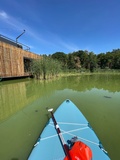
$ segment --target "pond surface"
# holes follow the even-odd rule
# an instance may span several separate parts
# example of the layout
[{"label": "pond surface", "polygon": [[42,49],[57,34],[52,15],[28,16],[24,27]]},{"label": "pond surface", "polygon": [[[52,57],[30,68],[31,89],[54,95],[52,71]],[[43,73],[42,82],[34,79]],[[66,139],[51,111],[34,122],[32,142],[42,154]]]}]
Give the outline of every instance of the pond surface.
[{"label": "pond surface", "polygon": [[4,82],[0,82],[0,160],[26,160],[32,149],[40,133],[48,120],[48,115],[46,107],[51,107],[55,110],[65,99],[69,99],[75,103],[88,120],[105,148],[108,152],[111,159],[116,160],[120,159],[120,152],[119,154],[120,146],[120,88],[120,75],[100,75],[86,76],[82,75],[82,76],[67,77],[56,80],[40,82],[41,81],[26,79],[28,80],[17,80]]}]

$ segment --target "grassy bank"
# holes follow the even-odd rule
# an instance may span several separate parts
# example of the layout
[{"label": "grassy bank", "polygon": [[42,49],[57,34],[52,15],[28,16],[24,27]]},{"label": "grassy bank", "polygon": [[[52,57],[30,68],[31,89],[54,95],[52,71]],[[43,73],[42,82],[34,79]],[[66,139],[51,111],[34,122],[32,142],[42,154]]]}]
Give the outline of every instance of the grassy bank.
[{"label": "grassy bank", "polygon": [[50,74],[46,74],[46,79],[42,78],[44,76],[42,75],[40,79],[37,79],[42,81],[45,80],[55,80],[60,78],[61,77],[77,76],[81,76],[85,75],[83,76],[88,75],[120,75],[120,70],[98,70],[100,71],[97,70],[93,72],[87,71],[89,70],[83,71],[78,71],[73,70],[69,71],[62,71],[56,75],[52,75],[52,77]]},{"label": "grassy bank", "polygon": [[103,69],[105,70],[97,70],[93,72],[87,71],[88,70],[84,71],[78,71],[80,72],[76,71],[72,71],[68,72],[69,71],[65,72],[61,72],[59,76],[63,77],[70,76],[76,76],[85,75],[89,75],[102,74],[111,74],[112,75],[113,74],[120,75],[120,70],[107,70]]}]

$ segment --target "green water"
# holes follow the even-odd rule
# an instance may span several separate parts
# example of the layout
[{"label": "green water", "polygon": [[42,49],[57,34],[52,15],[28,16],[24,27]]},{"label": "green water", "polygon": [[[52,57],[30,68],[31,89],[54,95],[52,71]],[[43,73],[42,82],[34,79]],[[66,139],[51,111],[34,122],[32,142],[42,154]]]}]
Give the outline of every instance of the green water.
[{"label": "green water", "polygon": [[77,76],[73,77],[61,78],[57,80],[41,82],[40,81],[27,79],[28,80],[17,80],[5,82],[0,82],[0,160],[26,160],[31,150],[44,126],[48,120],[48,115],[46,107],[51,107],[55,110],[65,99],[69,99],[73,101],[79,108],[88,120],[96,133],[102,142],[104,147],[108,151],[109,155],[112,160],[116,160],[120,159],[119,149],[120,149],[120,92],[120,75],[96,75],[92,76]]}]

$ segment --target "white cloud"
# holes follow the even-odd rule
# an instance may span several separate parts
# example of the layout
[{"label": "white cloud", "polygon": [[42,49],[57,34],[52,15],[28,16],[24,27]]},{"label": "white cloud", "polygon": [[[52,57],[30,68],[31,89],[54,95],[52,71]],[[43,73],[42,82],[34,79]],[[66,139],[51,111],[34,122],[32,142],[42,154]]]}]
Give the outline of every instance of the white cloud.
[{"label": "white cloud", "polygon": [[[9,15],[4,11],[0,11],[0,18],[5,24],[9,28],[13,30],[14,30],[14,32],[22,31],[24,28],[26,31],[26,35],[28,39],[32,39],[37,42],[44,46],[44,45],[49,48],[50,47],[56,48],[60,48],[64,50],[68,50],[68,52],[71,52],[79,50],[79,48],[75,45],[70,42],[66,42],[66,40],[62,40],[62,38],[58,35],[54,33],[50,33],[52,32],[46,30],[44,33],[44,35],[36,30],[34,30],[29,26],[25,24],[24,23],[22,19],[19,19],[10,15]],[[29,47],[34,49],[34,47],[33,46]],[[29,46],[32,44],[28,44]],[[47,38],[44,38],[45,37]]]},{"label": "white cloud", "polygon": [[0,11],[0,18],[7,19],[8,17],[7,13],[4,11]]},{"label": "white cloud", "polygon": [[71,52],[78,51],[79,49],[80,48],[75,45],[76,44],[71,43],[67,43],[63,41],[60,42],[62,46],[66,49]]},{"label": "white cloud", "polygon": [[41,37],[39,34],[41,33],[36,33],[36,31],[32,31],[34,30],[27,25],[23,23],[24,19],[19,19],[17,16],[17,18],[7,14],[5,11],[0,11],[0,21],[1,19],[4,24],[5,24],[6,28],[13,29],[11,30],[17,31],[21,31],[25,29],[28,37],[28,35],[31,36],[33,38],[42,42],[45,42],[45,40],[39,37]]},{"label": "white cloud", "polygon": [[80,50],[78,49],[80,48],[69,40],[68,42],[68,39],[66,39],[61,36],[59,36],[59,35],[52,32],[48,32],[47,34],[48,38],[50,37],[52,38],[48,40],[50,45],[51,42],[51,45],[57,47],[55,48],[60,48],[62,50],[66,50],[68,52],[72,52]]},{"label": "white cloud", "polygon": [[6,11],[1,11],[0,14],[0,19],[4,22],[7,27],[8,24],[8,27],[14,29],[14,28],[18,30],[20,27],[20,23],[13,17],[12,17],[5,12]]}]

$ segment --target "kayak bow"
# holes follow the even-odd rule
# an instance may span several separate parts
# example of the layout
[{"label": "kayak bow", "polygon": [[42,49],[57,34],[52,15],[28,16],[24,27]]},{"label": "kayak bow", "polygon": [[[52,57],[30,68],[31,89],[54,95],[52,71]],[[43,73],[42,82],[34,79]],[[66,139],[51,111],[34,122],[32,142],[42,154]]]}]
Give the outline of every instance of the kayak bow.
[{"label": "kayak bow", "polygon": [[[51,108],[49,111],[50,112],[52,117],[49,121],[40,135],[40,136],[29,157],[28,160],[80,160],[110,160],[110,159],[102,144],[96,135],[89,123],[84,116],[76,106],[71,101],[67,99],[61,104],[55,112],[53,115]],[[57,135],[56,133],[57,130]]]},{"label": "kayak bow", "polygon": [[62,135],[59,127],[54,116],[52,111],[54,110],[52,109],[47,110],[51,113],[52,118],[55,128],[60,139],[61,143],[63,147],[63,149],[65,153],[66,157],[65,156],[64,160],[78,160],[76,159],[80,160],[78,159],[83,160],[91,160],[92,158],[92,152],[90,148],[85,144],[79,141],[76,142],[72,141],[71,144],[72,142],[72,146],[70,149],[68,146],[65,142],[65,141]]}]

